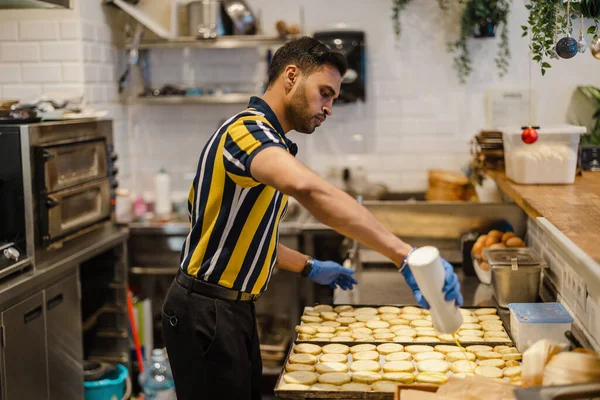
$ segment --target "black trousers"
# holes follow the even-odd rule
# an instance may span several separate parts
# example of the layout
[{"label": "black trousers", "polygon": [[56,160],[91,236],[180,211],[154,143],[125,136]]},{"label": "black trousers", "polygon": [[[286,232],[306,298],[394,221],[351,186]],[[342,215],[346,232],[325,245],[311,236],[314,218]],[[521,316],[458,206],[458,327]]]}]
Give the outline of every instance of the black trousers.
[{"label": "black trousers", "polygon": [[187,290],[175,280],[169,290],[164,303],[162,313],[162,327],[174,380],[178,400],[250,400],[261,399],[262,364],[254,304],[222,300],[204,296]]}]

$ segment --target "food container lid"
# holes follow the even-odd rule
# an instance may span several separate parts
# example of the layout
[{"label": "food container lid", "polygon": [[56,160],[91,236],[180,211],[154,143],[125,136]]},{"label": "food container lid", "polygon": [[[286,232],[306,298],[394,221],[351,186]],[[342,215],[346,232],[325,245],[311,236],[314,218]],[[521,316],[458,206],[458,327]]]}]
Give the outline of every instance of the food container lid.
[{"label": "food container lid", "polygon": [[[565,125],[558,125],[542,126],[538,129],[536,129],[539,134],[548,135],[581,134],[585,134],[587,132],[587,128],[584,126],[580,126],[564,124]],[[512,126],[510,127],[504,127],[500,129],[504,135],[522,135],[523,129],[522,127]]]},{"label": "food container lid", "polygon": [[507,306],[518,322],[525,323],[571,323],[574,321],[572,317],[562,304],[558,303],[511,303]]},{"label": "food container lid", "polygon": [[497,267],[512,267],[515,263],[520,267],[545,267],[546,264],[535,251],[529,248],[517,248],[495,249],[487,248],[483,250],[490,266]]}]

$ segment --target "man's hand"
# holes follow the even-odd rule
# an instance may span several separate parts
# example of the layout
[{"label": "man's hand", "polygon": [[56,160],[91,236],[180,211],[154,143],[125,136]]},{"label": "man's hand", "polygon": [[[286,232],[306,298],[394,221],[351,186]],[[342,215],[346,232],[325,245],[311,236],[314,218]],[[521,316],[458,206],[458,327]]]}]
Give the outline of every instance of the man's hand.
[{"label": "man's hand", "polygon": [[354,285],[358,283],[354,277],[353,278],[354,271],[332,261],[320,261],[315,259],[312,269],[308,275],[311,280],[322,285],[328,285],[335,289],[336,286],[344,290],[352,289]]},{"label": "man's hand", "polygon": [[[460,291],[460,284],[451,264],[442,258],[442,262],[445,272],[445,281],[443,291],[445,294],[445,300],[450,301],[454,300],[457,306],[463,306],[463,297]],[[430,307],[419,288],[411,271],[408,265],[401,272],[410,288],[412,289],[414,296],[418,304],[425,309],[429,309]]]}]

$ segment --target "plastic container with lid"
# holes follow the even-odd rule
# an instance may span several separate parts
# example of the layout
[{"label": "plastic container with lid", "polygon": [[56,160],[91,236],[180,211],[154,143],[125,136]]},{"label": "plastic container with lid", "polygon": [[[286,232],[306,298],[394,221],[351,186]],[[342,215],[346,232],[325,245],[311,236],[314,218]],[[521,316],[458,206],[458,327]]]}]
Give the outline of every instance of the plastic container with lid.
[{"label": "plastic container with lid", "polygon": [[485,248],[483,253],[487,259],[492,271],[492,284],[494,288],[495,297],[500,307],[507,308],[509,303],[529,303],[536,302],[538,298],[541,275],[541,270],[548,266],[532,248],[517,248],[495,249]]},{"label": "plastic container with lid", "polygon": [[517,183],[524,184],[574,184],[578,154],[578,147],[580,135],[586,133],[586,127],[570,125],[542,127],[538,130],[538,140],[532,144],[527,144],[522,141],[521,137],[523,129],[520,127],[502,128],[503,135],[504,153],[506,172],[507,177]]},{"label": "plastic container with lid", "polygon": [[565,344],[569,344],[568,339],[564,336],[565,331],[570,330],[573,319],[569,313],[561,303],[512,303],[508,305],[510,311],[511,331],[512,336],[519,351],[523,352],[539,340],[544,339],[548,339],[555,343]]}]

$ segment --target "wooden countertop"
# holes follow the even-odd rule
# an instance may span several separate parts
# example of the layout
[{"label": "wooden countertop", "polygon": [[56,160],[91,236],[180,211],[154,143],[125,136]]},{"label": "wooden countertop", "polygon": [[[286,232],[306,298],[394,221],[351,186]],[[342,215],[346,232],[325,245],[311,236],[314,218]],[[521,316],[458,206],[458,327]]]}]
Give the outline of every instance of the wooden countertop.
[{"label": "wooden countertop", "polygon": [[574,185],[522,185],[513,183],[502,173],[490,171],[490,175],[496,182],[499,188],[516,202],[531,218],[544,217],[550,222],[584,252],[599,264],[600,262],[600,172],[584,172],[583,176],[577,177]]}]

